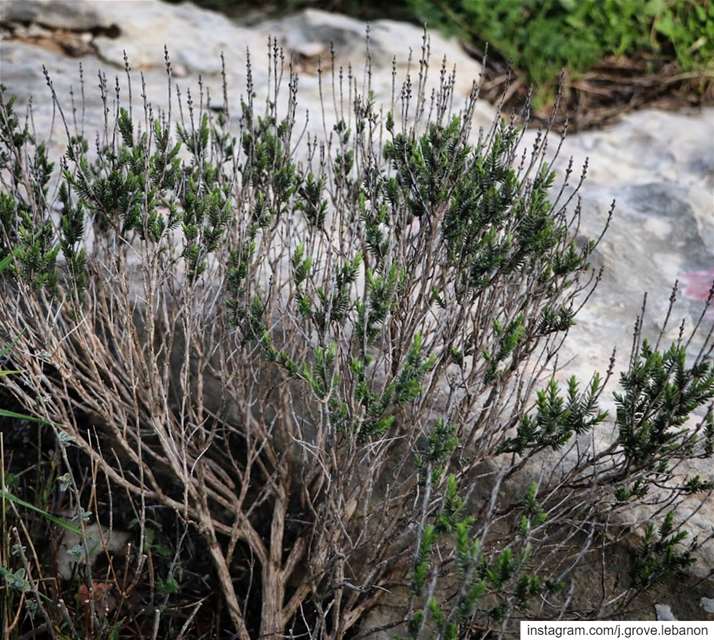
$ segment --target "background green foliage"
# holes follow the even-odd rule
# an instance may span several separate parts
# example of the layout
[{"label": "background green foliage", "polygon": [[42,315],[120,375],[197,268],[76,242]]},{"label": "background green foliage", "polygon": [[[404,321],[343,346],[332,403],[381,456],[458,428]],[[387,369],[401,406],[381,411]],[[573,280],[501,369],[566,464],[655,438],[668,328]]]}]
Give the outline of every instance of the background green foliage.
[{"label": "background green foliage", "polygon": [[674,61],[685,71],[711,66],[714,59],[714,3],[703,0],[521,0],[407,0],[415,14],[432,25],[456,34],[474,43],[487,42],[495,51],[509,60],[517,69],[526,73],[528,79],[538,87],[550,87],[563,67],[571,72],[583,72],[609,55],[627,55],[650,54]]}]

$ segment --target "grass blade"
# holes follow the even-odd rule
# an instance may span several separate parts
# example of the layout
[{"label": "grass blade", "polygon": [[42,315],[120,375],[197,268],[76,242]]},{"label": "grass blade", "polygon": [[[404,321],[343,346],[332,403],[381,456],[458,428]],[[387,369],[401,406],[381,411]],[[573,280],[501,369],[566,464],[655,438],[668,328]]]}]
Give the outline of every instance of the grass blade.
[{"label": "grass blade", "polygon": [[81,535],[81,531],[80,528],[74,525],[69,521],[63,518],[54,515],[30,503],[25,501],[6,490],[0,488],[0,497],[6,499],[20,507],[33,511],[41,515],[50,522],[68,531],[77,535]]}]

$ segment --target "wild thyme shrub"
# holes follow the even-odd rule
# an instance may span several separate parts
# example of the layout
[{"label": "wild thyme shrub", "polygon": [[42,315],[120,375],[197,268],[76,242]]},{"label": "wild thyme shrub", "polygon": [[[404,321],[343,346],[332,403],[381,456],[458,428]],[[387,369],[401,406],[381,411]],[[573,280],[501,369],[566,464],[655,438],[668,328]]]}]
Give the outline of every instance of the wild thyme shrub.
[{"label": "wild thyme shrub", "polygon": [[[564,338],[598,279],[588,262],[600,239],[577,239],[580,183],[571,166],[559,177],[546,153],[550,133],[543,130],[529,150],[520,148],[525,122],[497,120],[489,131],[471,131],[477,87],[461,108],[453,109],[453,79],[443,70],[431,101],[426,94],[428,63],[404,84],[387,112],[354,83],[351,105],[340,101],[352,79],[330,68],[339,114],[326,117],[323,140],[296,134],[297,80],[289,69],[283,78],[282,57],[275,46],[269,52],[270,92],[259,104],[249,71],[243,103],[211,105],[203,86],[177,110],[159,113],[146,104],[140,114],[121,97],[131,93],[131,71],[111,102],[103,75],[100,89],[109,117],[93,148],[67,120],[48,76],[50,92],[66,131],[65,155],[51,162],[4,90],[0,99],[0,175],[2,179],[0,250],[12,269],[1,278],[0,339],[12,339],[13,376],[3,383],[25,407],[51,427],[60,447],[80,455],[137,509],[138,540],[147,541],[146,508],[168,509],[207,553],[226,609],[224,628],[243,640],[276,633],[345,638],[390,591],[407,590],[394,621],[412,638],[450,638],[512,633],[518,620],[536,610],[540,617],[609,615],[654,583],[687,568],[703,540],[688,540],[675,510],[685,497],[712,490],[709,481],[680,472],[681,463],[713,455],[711,336],[698,337],[701,322],[669,345],[646,341],[637,323],[633,351],[610,417],[599,403],[614,366],[586,382],[556,383],[556,361]],[[577,568],[629,538],[626,521],[638,509],[663,522],[632,551],[631,575],[593,604],[577,596]],[[44,583],[35,579],[28,601],[59,631],[72,634],[69,619],[43,596]],[[107,517],[82,506],[82,488],[75,488],[81,521]],[[176,94],[167,57],[169,92]]]}]

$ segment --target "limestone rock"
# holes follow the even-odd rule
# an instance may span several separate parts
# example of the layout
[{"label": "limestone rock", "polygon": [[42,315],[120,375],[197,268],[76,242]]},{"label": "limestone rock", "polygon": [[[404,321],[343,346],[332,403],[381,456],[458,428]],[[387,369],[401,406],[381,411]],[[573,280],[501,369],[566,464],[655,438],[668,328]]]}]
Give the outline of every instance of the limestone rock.
[{"label": "limestone rock", "polygon": [[113,2],[92,2],[72,0],[5,0],[0,7],[0,22],[30,23],[55,29],[86,30],[100,29],[105,30],[117,30],[117,24],[113,21],[111,13],[104,10]]},{"label": "limestone rock", "polygon": [[[424,30],[418,26],[391,20],[378,20],[368,24],[346,16],[313,9],[306,10],[277,20],[267,21],[257,26],[267,35],[272,35],[292,54],[297,56],[298,69],[302,71],[300,82],[312,99],[317,93],[317,64],[320,60],[324,70],[329,66],[333,49],[336,67],[341,67],[346,75],[351,70],[361,91],[364,84],[364,61],[368,50],[372,66],[371,86],[375,97],[375,103],[389,108],[393,97],[392,80],[393,61],[397,76],[396,99],[403,79],[409,73],[416,84],[424,39]],[[455,97],[457,103],[464,100],[481,73],[481,65],[466,54],[457,42],[432,31],[427,33],[431,74],[427,89],[427,97],[438,79],[438,71],[443,61],[448,72],[455,70]],[[496,117],[492,105],[482,102],[477,105],[474,125],[488,127]],[[367,47],[366,35],[369,25],[369,43]]]},{"label": "limestone rock", "polygon": [[[202,9],[188,2],[173,6],[156,0],[114,0],[107,2],[82,0],[8,0],[1,22],[14,30],[31,21],[50,33],[59,29],[72,29],[89,39],[85,52],[93,50],[95,54],[80,57],[87,83],[87,128],[101,124],[101,107],[95,90],[97,73],[101,68],[107,73],[110,84],[119,76],[124,98],[127,92],[123,76],[124,51],[133,69],[141,70],[145,77],[150,100],[155,108],[168,109],[164,68],[164,44],[168,47],[175,77],[185,97],[187,88],[196,96],[199,73],[214,101],[221,101],[220,54],[225,56],[230,102],[235,112],[245,89],[247,50],[251,52],[253,81],[260,100],[267,90],[267,67],[265,61],[268,37],[273,35],[286,49],[286,55],[293,58],[299,77],[299,118],[309,114],[308,132],[322,135],[321,106],[315,59],[322,56],[324,65],[328,65],[330,42],[335,42],[336,65],[352,69],[360,91],[365,91],[363,84],[367,24],[347,17],[311,9],[279,20],[264,21],[250,28],[241,26],[220,14]],[[52,47],[36,46],[15,36],[11,29],[0,42],[3,65],[3,81],[23,102],[33,96],[38,131],[48,131],[53,117],[50,101],[39,99],[48,94],[41,68],[44,63],[55,83],[58,95],[63,104],[69,104],[70,87],[79,96],[78,61],[60,53]],[[389,108],[393,97],[392,58],[397,58],[397,92],[409,71],[415,83],[424,30],[412,25],[382,19],[371,24],[370,45],[373,66],[372,90],[375,103]],[[456,67],[455,109],[466,98],[473,82],[481,72],[480,64],[467,56],[456,41],[430,33],[432,84],[443,58],[449,68]],[[495,110],[485,102],[477,106],[473,125],[488,127],[495,117]],[[136,108],[141,108],[140,92],[135,85],[134,96]],[[412,63],[407,65],[410,46],[413,51]]]},{"label": "limestone rock", "polygon": [[703,610],[708,613],[714,614],[714,598],[701,597],[700,604]]},{"label": "limestone rock", "polygon": [[677,620],[672,611],[670,605],[664,604],[656,604],[655,607],[656,617],[658,621],[673,621]]},{"label": "limestone rock", "polygon": [[57,557],[57,566],[59,574],[63,579],[68,580],[72,577],[75,564],[93,566],[96,561],[103,553],[116,554],[125,552],[130,536],[128,532],[106,529],[95,523],[86,527],[84,537],[68,531],[64,535],[59,546]]},{"label": "limestone rock", "polygon": [[245,63],[247,49],[261,49],[266,45],[261,33],[239,27],[221,14],[201,9],[189,2],[174,6],[155,0],[136,2],[129,0],[95,1],[89,0],[8,0],[2,22],[33,22],[51,29],[65,29],[97,32],[94,42],[99,57],[108,63],[122,67],[125,50],[134,68],[163,68],[163,45],[170,47],[173,61],[193,72],[216,73],[220,72],[220,57],[221,51],[232,65],[242,68]]}]

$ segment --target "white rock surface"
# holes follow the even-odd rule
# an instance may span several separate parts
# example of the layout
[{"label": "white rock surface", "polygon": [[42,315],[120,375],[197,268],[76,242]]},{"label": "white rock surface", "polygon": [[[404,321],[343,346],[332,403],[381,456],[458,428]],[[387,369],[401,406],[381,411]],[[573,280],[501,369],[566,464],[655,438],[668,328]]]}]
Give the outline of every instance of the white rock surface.
[{"label": "white rock surface", "polygon": [[265,39],[255,31],[239,27],[221,14],[203,10],[191,3],[185,3],[174,6],[154,0],[42,0],[5,0],[3,20],[11,22],[33,22],[46,27],[100,32],[93,40],[99,57],[105,62],[119,67],[123,66],[123,56],[125,50],[134,68],[163,68],[163,46],[171,46],[173,62],[195,72],[214,73],[219,69],[219,57],[221,52],[241,69],[245,65],[246,49],[264,48]]},{"label": "white rock surface", "polygon": [[83,537],[69,530],[64,533],[58,549],[57,558],[57,567],[59,574],[63,579],[68,580],[72,577],[75,565],[89,565],[91,568],[102,554],[120,554],[126,552],[126,547],[131,535],[127,532],[104,529],[97,524],[91,524],[86,527]]},{"label": "white rock surface", "polygon": [[714,614],[714,598],[701,597],[700,604],[703,610],[708,613]]},{"label": "white rock surface", "polygon": [[[74,30],[109,29],[116,25],[112,21],[111,8],[105,5],[112,5],[112,2],[95,3],[72,0],[28,0],[19,2],[13,1],[4,1],[0,6],[0,20],[9,22],[30,23],[48,27],[70,29]],[[106,12],[107,7],[110,12]]]},{"label": "white rock surface", "polygon": [[[320,56],[324,63],[330,59],[330,44],[334,46],[337,65],[346,66],[351,63],[356,71],[361,70],[367,50],[365,36],[368,28],[365,22],[337,14],[311,9],[307,9],[297,14],[273,21],[268,21],[260,25],[260,29],[275,36],[287,50],[314,62]],[[418,71],[422,52],[424,30],[409,24],[391,20],[376,20],[369,25],[369,51],[373,67],[373,88],[380,95],[387,97],[391,96],[391,73],[394,60],[399,76],[409,71],[415,76]],[[456,70],[455,94],[459,97],[467,96],[481,71],[481,65],[471,58],[452,40],[446,39],[435,32],[428,32],[431,68],[440,66],[445,60],[448,71]],[[489,124],[494,113],[484,105]]]},{"label": "white rock surface", "polygon": [[655,607],[656,617],[658,621],[673,621],[677,620],[672,611],[670,605],[664,604],[656,604]]},{"label": "white rock surface", "polygon": [[[33,22],[49,29],[72,29],[89,33],[96,56],[83,58],[87,78],[95,78],[95,66],[101,62],[110,77],[123,69],[125,51],[132,67],[143,72],[152,91],[151,100],[157,106],[165,104],[164,45],[168,47],[175,74],[187,86],[194,86],[200,73],[216,98],[220,95],[220,54],[225,56],[231,102],[236,105],[245,87],[247,52],[251,52],[254,83],[259,96],[266,89],[267,79],[265,56],[269,36],[276,37],[300,73],[300,111],[312,113],[310,125],[315,133],[322,131],[322,124],[316,116],[321,112],[318,86],[317,59],[322,58],[323,69],[330,65],[330,43],[334,44],[336,68],[342,67],[346,78],[350,66],[362,92],[363,86],[367,24],[344,16],[316,10],[306,10],[294,16],[245,28],[217,13],[201,9],[189,2],[171,5],[155,0],[5,0],[0,20],[9,26]],[[376,104],[389,105],[392,98],[392,59],[396,58],[396,67],[400,84],[409,71],[416,80],[424,31],[416,26],[382,19],[370,25],[370,47],[373,65],[372,88]],[[6,84],[25,96],[44,95],[44,80],[39,72],[44,62],[66,97],[70,83],[77,85],[77,61],[40,52],[33,45],[28,49],[7,33],[2,42],[3,75]],[[456,102],[465,99],[481,71],[480,64],[466,55],[456,41],[430,33],[431,67],[438,68],[444,60],[449,70],[457,69]],[[480,103],[475,114],[476,126],[489,126],[496,112],[489,104]],[[414,54],[409,63],[409,50]]]}]

